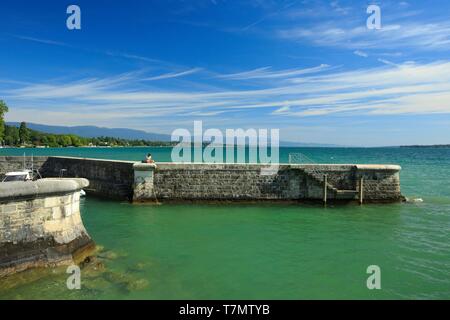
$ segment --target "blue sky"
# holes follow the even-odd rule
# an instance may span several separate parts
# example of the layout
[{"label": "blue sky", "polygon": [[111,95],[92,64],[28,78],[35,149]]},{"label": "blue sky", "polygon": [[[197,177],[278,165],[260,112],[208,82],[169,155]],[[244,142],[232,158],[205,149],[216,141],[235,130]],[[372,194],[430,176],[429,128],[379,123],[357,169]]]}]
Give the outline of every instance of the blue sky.
[{"label": "blue sky", "polygon": [[[0,3],[0,97],[11,107],[6,120],[59,125],[91,125],[132,128],[161,133],[170,133],[177,128],[192,129],[194,120],[202,120],[205,128],[280,128],[280,140],[365,146],[450,143],[450,3],[446,1],[312,1],[238,0],[72,1],[18,1]],[[82,17],[82,30],[66,29],[66,8],[72,4],[80,5]],[[370,3],[381,6],[382,29],[377,30],[366,29],[367,8]]]}]

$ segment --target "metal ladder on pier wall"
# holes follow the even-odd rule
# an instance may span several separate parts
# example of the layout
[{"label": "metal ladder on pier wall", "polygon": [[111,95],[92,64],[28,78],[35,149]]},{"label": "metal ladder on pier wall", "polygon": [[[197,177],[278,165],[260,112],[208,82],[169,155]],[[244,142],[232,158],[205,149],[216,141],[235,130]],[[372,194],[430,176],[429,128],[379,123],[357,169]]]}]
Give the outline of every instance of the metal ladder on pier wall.
[{"label": "metal ladder on pier wall", "polygon": [[42,179],[42,176],[38,168],[35,168],[34,163],[34,156],[33,154],[31,155],[29,160],[27,162],[26,157],[26,153],[24,153],[23,156],[23,168],[24,172],[26,170],[31,172],[31,176],[32,180]]},{"label": "metal ladder on pier wall", "polygon": [[[359,188],[356,190],[352,190],[338,189],[328,182],[328,176],[313,166],[310,168],[306,168],[302,171],[310,178],[319,184],[323,186],[323,201],[326,205],[328,198],[328,194],[332,194],[334,196],[331,198],[338,200],[358,200],[361,205],[363,202],[363,178],[360,179]],[[318,164],[315,162],[305,155],[301,153],[297,153],[291,154],[290,152],[289,157],[289,164]]]}]

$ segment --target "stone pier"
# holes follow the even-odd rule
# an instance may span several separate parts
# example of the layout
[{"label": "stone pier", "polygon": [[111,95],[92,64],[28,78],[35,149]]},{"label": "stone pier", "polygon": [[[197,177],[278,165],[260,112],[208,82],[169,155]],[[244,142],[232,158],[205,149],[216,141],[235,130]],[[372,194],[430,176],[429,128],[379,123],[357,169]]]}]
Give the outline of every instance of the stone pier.
[{"label": "stone pier", "polygon": [[80,199],[80,190],[90,185],[86,179],[43,179],[36,181],[0,183],[0,278],[7,275],[35,267],[44,267],[62,265],[69,265],[83,260],[94,250],[94,244],[87,232],[81,219],[79,203]]},{"label": "stone pier", "polygon": [[[140,201],[241,201],[312,201],[320,203],[338,201],[353,201],[357,203],[382,202],[397,202],[403,199],[400,186],[400,175],[401,167],[397,165],[333,164],[280,164],[277,171],[272,174],[262,174],[265,165],[259,164],[188,163],[156,163],[156,165],[137,162],[66,157],[35,157],[35,163],[44,177],[57,177],[63,172],[66,177],[89,178],[90,186],[84,190],[89,194],[121,200]],[[0,175],[8,170],[19,169],[23,161],[21,157],[0,157]]]}]

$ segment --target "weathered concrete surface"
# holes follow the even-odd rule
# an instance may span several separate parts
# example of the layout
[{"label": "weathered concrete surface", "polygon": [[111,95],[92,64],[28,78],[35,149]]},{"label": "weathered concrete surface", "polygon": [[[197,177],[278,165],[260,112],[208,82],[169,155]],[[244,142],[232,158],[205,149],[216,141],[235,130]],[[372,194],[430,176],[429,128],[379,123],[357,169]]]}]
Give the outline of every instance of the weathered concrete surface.
[{"label": "weathered concrete surface", "polygon": [[0,200],[3,201],[10,199],[15,200],[22,198],[33,198],[41,196],[56,194],[63,194],[72,191],[77,191],[89,186],[88,180],[83,178],[59,179],[61,178],[47,178],[31,182],[16,182],[0,183]]},{"label": "weathered concrete surface", "polygon": [[0,277],[34,267],[40,267],[71,264],[83,259],[94,249],[94,244],[84,227],[80,215],[79,204],[80,190],[89,184],[86,179],[44,179],[32,182],[9,182],[0,184]]}]

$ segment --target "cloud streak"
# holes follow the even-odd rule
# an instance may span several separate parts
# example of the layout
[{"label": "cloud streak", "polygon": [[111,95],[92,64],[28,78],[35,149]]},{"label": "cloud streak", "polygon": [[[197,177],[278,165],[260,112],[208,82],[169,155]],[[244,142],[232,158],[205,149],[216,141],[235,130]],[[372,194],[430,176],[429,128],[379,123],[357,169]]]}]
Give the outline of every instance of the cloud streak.
[{"label": "cloud streak", "polygon": [[218,78],[237,80],[263,79],[285,78],[292,78],[301,75],[311,74],[320,72],[328,69],[331,66],[324,64],[315,67],[303,69],[294,69],[275,71],[270,71],[271,67],[267,67],[259,68],[253,70],[231,74],[219,75]]},{"label": "cloud streak", "polygon": [[364,24],[344,27],[342,23],[325,23],[308,27],[296,27],[277,30],[277,34],[280,38],[295,41],[307,41],[315,45],[329,47],[337,47],[357,50],[362,48],[371,49],[385,49],[412,48],[420,50],[445,50],[450,48],[450,24],[446,21],[432,23],[415,23],[411,22],[385,25],[379,30],[368,30]]},{"label": "cloud streak", "polygon": [[158,76],[151,77],[142,79],[142,80],[147,81],[152,81],[159,80],[176,78],[185,76],[193,74],[198,72],[202,70],[202,68],[194,68],[180,72],[174,72],[162,74]]},{"label": "cloud streak", "polygon": [[353,53],[358,56],[366,58],[370,56],[366,53],[360,50],[355,50]]},{"label": "cloud streak", "polygon": [[80,50],[85,52],[99,54],[111,57],[116,57],[125,59],[130,60],[138,61],[165,66],[175,66],[175,64],[165,61],[158,59],[148,57],[124,52],[118,52],[107,50],[102,50],[86,48],[76,46],[63,42],[53,40],[49,39],[38,38],[20,35],[12,35],[12,37],[22,40],[42,44],[63,47]]},{"label": "cloud streak", "polygon": [[[450,61],[439,61],[431,64],[416,64],[406,63],[394,66],[388,65],[376,68],[340,71],[331,68],[324,74],[311,74],[299,76],[299,72],[271,71],[265,68],[256,69],[253,73],[243,72],[234,81],[244,81],[255,74],[265,81],[260,88],[252,90],[234,90],[225,88],[210,90],[188,90],[147,87],[141,85],[147,77],[139,72],[131,72],[101,79],[83,79],[66,83],[53,83],[19,84],[13,89],[2,89],[0,93],[9,101],[13,101],[13,105],[29,110],[36,110],[40,113],[45,112],[56,119],[58,113],[70,113],[79,118],[96,119],[97,123],[107,123],[112,120],[135,121],[139,119],[156,119],[180,116],[190,119],[200,116],[218,120],[222,115],[231,114],[235,116],[252,114],[254,110],[260,110],[263,117],[275,117],[271,119],[277,123],[293,117],[309,117],[329,115],[352,116],[358,115],[365,116],[450,113]],[[272,76],[276,76],[283,80],[279,86],[273,86]],[[224,79],[226,84],[231,79]]]},{"label": "cloud streak", "polygon": [[14,35],[12,36],[16,38],[22,40],[30,41],[43,44],[59,46],[67,47],[71,47],[70,45],[62,42],[52,40],[36,38],[34,37],[22,36],[18,35]]}]

